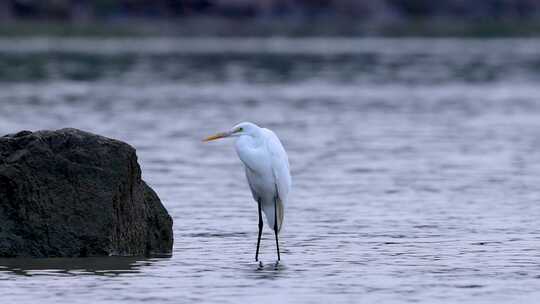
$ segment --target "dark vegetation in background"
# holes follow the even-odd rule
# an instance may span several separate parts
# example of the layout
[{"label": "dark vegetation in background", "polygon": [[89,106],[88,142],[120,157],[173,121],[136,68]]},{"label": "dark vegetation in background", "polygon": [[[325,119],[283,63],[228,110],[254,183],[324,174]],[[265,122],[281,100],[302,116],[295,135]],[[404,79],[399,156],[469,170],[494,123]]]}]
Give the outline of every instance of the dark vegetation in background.
[{"label": "dark vegetation in background", "polygon": [[[61,26],[69,25],[73,28],[85,29],[90,32],[94,29],[98,35],[101,27],[113,25],[131,33],[200,35],[209,34],[264,35],[281,33],[293,35],[328,34],[360,35],[379,34],[403,35],[419,33],[424,35],[453,34],[487,35],[491,33],[502,34],[532,34],[540,32],[540,0],[534,0],[382,0],[0,0],[0,34],[15,32],[49,31],[70,34]],[[35,26],[46,22],[47,26]]]}]

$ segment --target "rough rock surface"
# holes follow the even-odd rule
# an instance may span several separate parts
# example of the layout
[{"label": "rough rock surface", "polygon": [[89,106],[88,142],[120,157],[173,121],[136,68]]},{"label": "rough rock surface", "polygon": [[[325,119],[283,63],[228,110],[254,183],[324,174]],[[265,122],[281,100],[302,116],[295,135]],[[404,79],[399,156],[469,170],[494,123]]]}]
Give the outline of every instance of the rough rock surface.
[{"label": "rough rock surface", "polygon": [[0,257],[28,256],[35,257],[135,255],[171,254],[173,240],[172,220],[156,194],[141,178],[141,171],[137,161],[135,149],[125,143],[74,129],[64,129],[55,131],[21,132],[0,137]]}]

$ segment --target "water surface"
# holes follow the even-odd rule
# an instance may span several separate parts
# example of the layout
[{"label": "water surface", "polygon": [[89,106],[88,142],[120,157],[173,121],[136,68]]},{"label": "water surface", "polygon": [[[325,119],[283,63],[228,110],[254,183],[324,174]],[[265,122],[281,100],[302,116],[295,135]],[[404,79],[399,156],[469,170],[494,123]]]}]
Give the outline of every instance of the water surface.
[{"label": "water surface", "polygon": [[[540,40],[309,39],[170,39],[124,40],[48,39],[0,40],[0,132],[76,127],[126,141],[136,147],[144,178],[159,194],[174,220],[175,245],[173,258],[90,258],[86,259],[0,260],[0,292],[4,303],[86,303],[90,300],[103,303],[178,302],[239,303],[330,303],[475,302],[535,303],[540,300],[540,95]],[[275,130],[289,153],[293,177],[293,190],[281,238],[282,261],[277,267],[271,231],[266,228],[262,245],[262,267],[253,261],[257,234],[257,212],[231,141],[202,144],[199,139],[246,119]]]}]

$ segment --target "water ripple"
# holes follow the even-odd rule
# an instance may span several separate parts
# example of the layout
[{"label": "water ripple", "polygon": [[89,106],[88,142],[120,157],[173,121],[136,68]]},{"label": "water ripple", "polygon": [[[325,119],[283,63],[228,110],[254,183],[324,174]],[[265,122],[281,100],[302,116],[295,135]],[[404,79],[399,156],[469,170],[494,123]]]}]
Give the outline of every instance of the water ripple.
[{"label": "water ripple", "polygon": [[[538,229],[540,178],[540,130],[539,39],[498,40],[346,39],[289,40],[285,39],[213,39],[102,40],[53,40],[42,39],[0,40],[0,131],[5,134],[27,129],[75,127],[127,141],[136,147],[145,180],[158,192],[174,220],[174,256],[149,258],[27,259],[0,260],[0,292],[5,303],[75,303],[157,303],[198,302],[211,303],[350,303],[354,302],[379,303],[423,302],[427,303],[536,302],[540,297],[540,233]],[[247,119],[272,128],[280,136],[290,156],[294,187],[281,237],[282,261],[277,265],[272,231],[265,227],[261,247],[261,264],[254,262],[257,233],[257,208],[245,184],[243,172],[230,141],[202,144],[200,138]]]}]

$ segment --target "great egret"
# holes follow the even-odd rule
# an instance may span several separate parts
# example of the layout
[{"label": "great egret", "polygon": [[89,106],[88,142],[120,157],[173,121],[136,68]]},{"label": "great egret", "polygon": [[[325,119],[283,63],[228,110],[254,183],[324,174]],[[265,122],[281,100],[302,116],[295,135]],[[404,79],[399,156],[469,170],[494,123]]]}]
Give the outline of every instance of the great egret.
[{"label": "great egret", "polygon": [[203,140],[206,142],[222,138],[231,137],[236,137],[235,147],[240,160],[244,163],[246,177],[254,199],[258,205],[259,228],[255,260],[258,261],[259,248],[263,226],[261,210],[264,212],[268,226],[274,231],[275,236],[278,261],[280,260],[280,256],[278,235],[282,226],[284,214],[284,207],[287,202],[287,198],[291,188],[291,179],[289,167],[288,157],[279,139],[274,132],[268,129],[260,127],[250,122],[244,122],[234,126],[231,130],[210,136]]}]

